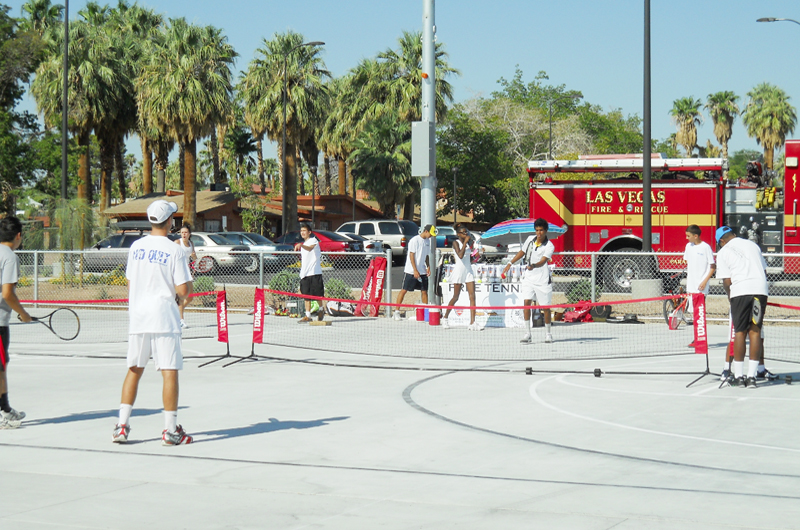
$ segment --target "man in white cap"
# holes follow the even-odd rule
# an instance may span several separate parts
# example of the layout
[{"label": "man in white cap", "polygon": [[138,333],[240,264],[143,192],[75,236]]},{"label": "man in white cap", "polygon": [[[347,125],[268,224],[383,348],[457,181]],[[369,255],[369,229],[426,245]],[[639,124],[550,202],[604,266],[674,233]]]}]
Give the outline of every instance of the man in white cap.
[{"label": "man in white cap", "polygon": [[[717,229],[715,236],[720,249],[717,255],[717,278],[723,279],[723,286],[729,298],[732,324],[734,329],[734,346],[733,377],[728,379],[731,385],[755,389],[760,354],[762,350],[761,331],[768,299],[768,284],[766,276],[767,265],[758,245],[746,239],[738,238],[730,227],[723,226]],[[750,358],[746,379],[743,373],[746,341],[749,337],[750,344]]]},{"label": "man in white cap", "polygon": [[127,443],[130,432],[130,418],[140,379],[152,354],[156,369],[161,372],[163,380],[163,397],[165,427],[162,433],[162,445],[170,446],[190,443],[194,440],[177,423],[178,395],[178,372],[183,367],[179,306],[187,297],[190,291],[191,274],[181,249],[166,237],[178,208],[175,203],[156,199],[147,209],[147,215],[152,227],[151,234],[134,242],[129,251],[126,273],[129,295],[129,335],[127,361],[128,370],[123,384],[118,423],[115,427],[112,439],[115,443]]},{"label": "man in white cap", "polygon": [[[408,244],[403,283],[397,299],[397,305],[402,304],[405,294],[410,291],[421,290],[421,303],[428,304],[428,289],[430,270],[431,237],[435,230],[433,226],[429,224],[424,226],[419,235],[414,236]],[[401,319],[400,309],[393,311],[393,317],[396,321]]]}]

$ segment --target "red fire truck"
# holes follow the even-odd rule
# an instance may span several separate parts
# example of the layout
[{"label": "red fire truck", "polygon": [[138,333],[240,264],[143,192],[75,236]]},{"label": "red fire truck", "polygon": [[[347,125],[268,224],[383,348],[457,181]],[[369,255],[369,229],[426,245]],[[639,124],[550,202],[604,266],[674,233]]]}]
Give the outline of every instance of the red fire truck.
[{"label": "red fire truck", "polygon": [[[785,260],[771,254],[800,253],[796,213],[800,192],[793,183],[799,178],[800,139],[786,142],[786,189],[774,172],[763,172],[759,163],[748,163],[748,178],[738,182],[723,181],[722,174],[726,161],[720,158],[669,159],[656,154],[652,158],[651,202],[652,248],[654,252],[682,252],[686,246],[685,229],[689,224],[701,226],[704,240],[715,249],[714,232],[718,226],[729,225],[741,236],[748,238],[760,245],[772,273],[785,271],[800,273],[800,260]],[[529,208],[531,218],[543,217],[551,223],[568,226],[567,234],[553,241],[557,252],[615,252],[620,254],[603,256],[597,261],[598,275],[609,290],[623,290],[630,287],[630,280],[683,269],[685,265],[679,256],[659,257],[657,262],[651,258],[627,254],[642,250],[643,160],[642,155],[590,155],[574,160],[529,161]],[[555,265],[568,269],[586,270],[592,266],[589,256],[577,256],[558,260]]]}]

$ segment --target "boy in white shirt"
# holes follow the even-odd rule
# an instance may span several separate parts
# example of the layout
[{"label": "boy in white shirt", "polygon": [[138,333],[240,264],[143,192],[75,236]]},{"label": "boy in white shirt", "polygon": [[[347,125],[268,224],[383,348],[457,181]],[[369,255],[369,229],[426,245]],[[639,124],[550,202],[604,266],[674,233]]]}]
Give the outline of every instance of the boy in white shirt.
[{"label": "boy in white shirt", "polygon": [[[413,237],[408,244],[408,249],[406,261],[404,269],[404,276],[402,288],[398,295],[396,304],[402,304],[405,295],[408,291],[421,290],[421,300],[423,304],[428,304],[428,284],[430,273],[430,268],[429,257],[431,250],[431,231],[434,227],[428,223],[422,230],[419,235]],[[399,309],[393,312],[393,317],[396,321],[401,319],[401,315]]]},{"label": "boy in white shirt", "polygon": [[[687,270],[686,291],[689,295],[696,293],[708,294],[709,290],[708,282],[715,272],[716,266],[712,249],[709,244],[705,243],[701,238],[701,228],[694,224],[687,227],[686,232],[686,238],[688,242],[686,246],[683,258],[687,264]],[[692,309],[692,299],[690,295],[688,302],[687,306],[690,312]],[[689,344],[690,349],[694,347],[694,341]]]},{"label": "boy in white shirt", "polygon": [[[321,266],[321,251],[319,241],[314,235],[309,224],[301,223],[300,234],[305,242],[295,244],[295,250],[301,252],[300,289],[300,293],[307,296],[324,297],[324,287]],[[301,324],[311,322],[311,299],[305,299],[305,316],[297,321]],[[324,320],[324,310],[321,302],[317,315],[318,320]]]},{"label": "boy in white shirt", "polygon": [[162,432],[162,445],[171,446],[191,443],[193,439],[177,423],[178,397],[178,372],[183,366],[179,307],[189,295],[191,283],[191,274],[182,250],[167,238],[177,206],[174,202],[156,200],[147,207],[147,215],[152,227],[151,234],[134,242],[129,251],[126,273],[129,295],[129,335],[127,361],[128,369],[123,385],[119,417],[119,423],[115,426],[112,441],[116,443],[126,443],[130,434],[130,419],[140,380],[152,354],[156,369],[161,372],[163,380],[162,396],[164,408],[165,428]]}]

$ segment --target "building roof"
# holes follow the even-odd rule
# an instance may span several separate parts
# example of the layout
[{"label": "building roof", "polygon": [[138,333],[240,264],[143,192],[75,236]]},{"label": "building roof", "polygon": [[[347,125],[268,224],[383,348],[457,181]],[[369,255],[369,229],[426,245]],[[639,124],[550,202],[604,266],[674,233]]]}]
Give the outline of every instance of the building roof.
[{"label": "building roof", "polygon": [[[176,203],[178,207],[177,216],[182,217],[183,215],[184,196],[182,193],[173,195],[174,192],[166,193],[151,193],[107,209],[102,214],[110,217],[140,215],[145,215],[148,206],[153,202],[160,199],[171,201]],[[196,213],[200,214],[230,203],[238,200],[234,193],[223,191],[211,191],[205,190],[196,192]]]}]

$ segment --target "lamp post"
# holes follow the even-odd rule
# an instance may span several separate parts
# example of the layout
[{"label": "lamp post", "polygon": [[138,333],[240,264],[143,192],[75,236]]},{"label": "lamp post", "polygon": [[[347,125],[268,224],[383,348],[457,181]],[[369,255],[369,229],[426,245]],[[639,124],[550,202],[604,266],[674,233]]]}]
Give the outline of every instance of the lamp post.
[{"label": "lamp post", "polygon": [[315,204],[316,188],[317,166],[310,166],[309,169],[311,173],[312,177],[312,202],[311,225],[312,229],[316,228],[315,223]]},{"label": "lamp post", "polygon": [[288,216],[287,212],[288,194],[288,189],[286,181],[286,153],[287,105],[287,80],[288,56],[298,48],[310,46],[320,46],[326,43],[319,41],[311,41],[313,42],[302,43],[295,46],[284,54],[283,88],[282,101],[283,119],[282,142],[282,151],[281,155],[282,161],[281,169],[282,177],[282,231],[285,235],[288,231]]},{"label": "lamp post", "polygon": [[553,103],[563,100],[568,99],[582,99],[584,96],[580,93],[563,96],[553,99],[548,102],[549,114],[549,159],[552,160],[553,159],[552,150],[552,107]]},{"label": "lamp post", "polygon": [[457,179],[458,167],[455,167],[452,169],[453,173],[453,220],[454,218],[453,224],[455,225],[457,221],[456,217],[457,211],[457,196],[456,185]]},{"label": "lamp post", "polygon": [[67,178],[68,164],[68,79],[69,61],[68,57],[69,37],[69,0],[65,0],[64,23],[64,40],[63,63],[62,111],[62,164],[61,187],[61,198],[65,200],[68,198]]},{"label": "lamp post", "polygon": [[788,21],[800,25],[800,24],[797,20],[786,18],[764,17],[765,18],[761,18],[757,19],[757,22],[769,22]]}]

